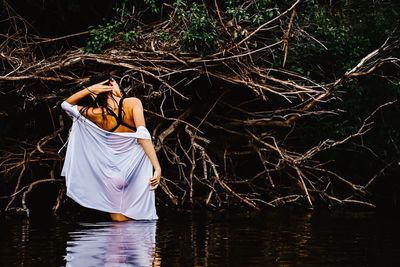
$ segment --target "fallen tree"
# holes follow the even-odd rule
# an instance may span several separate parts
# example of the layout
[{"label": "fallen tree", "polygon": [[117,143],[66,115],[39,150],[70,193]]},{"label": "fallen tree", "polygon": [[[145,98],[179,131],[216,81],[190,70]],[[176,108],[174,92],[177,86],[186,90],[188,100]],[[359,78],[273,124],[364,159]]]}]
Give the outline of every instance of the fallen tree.
[{"label": "fallen tree", "polygon": [[[59,108],[60,101],[90,79],[91,75],[106,71],[119,78],[126,95],[140,97],[144,104],[148,128],[152,130],[155,145],[164,171],[157,199],[162,203],[190,207],[212,206],[218,208],[237,203],[242,203],[257,211],[265,207],[275,207],[290,203],[296,203],[310,208],[321,205],[329,206],[348,203],[371,207],[376,206],[369,197],[368,188],[376,176],[357,184],[351,177],[342,177],[318,157],[320,153],[362,136],[371,129],[375,113],[394,104],[397,100],[382,104],[371,113],[354,133],[337,140],[320,140],[314,144],[298,147],[290,141],[292,134],[312,116],[324,116],[341,113],[339,110],[323,110],[323,103],[336,101],[337,93],[348,81],[370,75],[386,65],[400,64],[393,52],[399,45],[399,39],[390,37],[380,46],[366,54],[350,69],[334,80],[322,81],[284,68],[290,55],[290,43],[302,34],[302,27],[296,23],[296,13],[300,9],[298,0],[292,2],[283,10],[274,9],[269,18],[256,25],[249,25],[245,28],[229,16],[229,12],[215,1],[203,10],[201,5],[174,6],[165,4],[163,19],[146,24],[141,21],[140,12],[126,13],[120,23],[140,25],[139,35],[131,30],[135,42],[129,44],[118,34],[113,37],[113,43],[97,53],[88,53],[82,48],[54,51],[58,43],[88,32],[56,38],[40,38],[31,34],[31,30],[25,20],[15,14],[9,4],[3,0],[9,26],[8,35],[2,35],[0,59],[4,68],[0,76],[1,93],[8,99],[13,99],[26,116],[24,123],[40,125],[42,129],[35,133],[26,133],[11,139],[12,126],[1,141],[0,172],[9,189],[3,189],[4,211],[18,210],[29,213],[27,198],[34,187],[47,183],[64,183],[59,174],[63,156],[62,147],[65,143],[70,122]],[[196,21],[196,12],[204,15],[204,19],[213,18],[206,36],[223,36],[224,44],[210,38],[210,43],[189,34]],[[53,208],[56,213],[65,197],[62,185]],[[3,125],[11,123],[6,117],[13,118],[9,112],[14,104],[5,104],[9,108],[2,111]],[[181,48],[193,45],[193,50]],[[97,47],[93,40],[92,50]]]}]

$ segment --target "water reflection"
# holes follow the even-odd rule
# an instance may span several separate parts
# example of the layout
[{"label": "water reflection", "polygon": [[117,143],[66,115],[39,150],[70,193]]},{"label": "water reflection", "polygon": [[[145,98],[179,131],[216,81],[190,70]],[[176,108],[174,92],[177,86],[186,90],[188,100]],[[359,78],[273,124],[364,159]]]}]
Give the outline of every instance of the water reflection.
[{"label": "water reflection", "polygon": [[82,224],[79,229],[69,232],[69,237],[67,243],[67,254],[65,258],[67,267],[116,266],[160,266],[160,259],[157,255],[156,246],[156,235],[157,221],[129,221],[124,223],[110,222],[106,222],[90,224]]},{"label": "water reflection", "polygon": [[219,213],[168,214],[155,221],[131,221],[124,223],[103,222],[93,223],[79,223],[75,221],[57,220],[52,222],[27,220],[23,221],[0,221],[0,266],[69,266],[73,267],[102,266],[247,266],[255,267],[328,266],[338,267],[355,266],[400,266],[400,220],[387,216],[371,213],[343,213],[297,212],[291,210],[285,211],[269,212],[261,215],[239,214],[229,212]]},{"label": "water reflection", "polygon": [[192,216],[183,216],[177,220],[161,218],[157,235],[157,245],[161,253],[163,266],[292,266],[303,259],[316,258],[312,255],[313,251],[308,245],[312,238],[312,215],[308,213],[298,216],[272,214],[258,217],[230,214],[221,214],[211,213]]}]

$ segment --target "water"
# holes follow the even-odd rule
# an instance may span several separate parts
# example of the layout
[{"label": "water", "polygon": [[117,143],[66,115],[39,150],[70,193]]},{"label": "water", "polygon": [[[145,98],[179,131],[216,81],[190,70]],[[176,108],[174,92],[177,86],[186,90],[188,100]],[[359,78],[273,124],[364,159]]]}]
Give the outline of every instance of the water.
[{"label": "water", "polygon": [[233,212],[188,214],[161,216],[158,221],[134,221],[119,223],[105,221],[91,222],[54,219],[29,220],[13,219],[0,222],[1,229],[0,244],[0,266],[68,266],[79,267],[102,266],[322,266],[400,266],[400,226],[399,221],[386,214],[364,213],[319,213],[284,211],[273,211],[262,215],[246,214],[234,214]]}]

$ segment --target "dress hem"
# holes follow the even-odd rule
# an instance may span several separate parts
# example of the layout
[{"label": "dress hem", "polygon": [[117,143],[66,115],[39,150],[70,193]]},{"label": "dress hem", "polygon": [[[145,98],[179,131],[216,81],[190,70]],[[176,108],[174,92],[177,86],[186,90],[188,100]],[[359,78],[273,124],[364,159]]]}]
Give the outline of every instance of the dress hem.
[{"label": "dress hem", "polygon": [[75,196],[70,192],[68,191],[66,195],[72,199],[74,201],[80,205],[84,207],[108,213],[119,213],[133,220],[158,220],[159,217],[158,216],[150,218],[133,218],[123,212],[119,211],[113,211],[102,209],[96,208],[88,204],[82,202]]}]

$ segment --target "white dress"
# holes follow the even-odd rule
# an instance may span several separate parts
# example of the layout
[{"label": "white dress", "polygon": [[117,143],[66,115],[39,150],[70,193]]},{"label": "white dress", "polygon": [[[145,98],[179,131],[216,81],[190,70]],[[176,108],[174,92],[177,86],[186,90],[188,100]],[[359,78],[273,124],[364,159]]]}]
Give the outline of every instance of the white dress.
[{"label": "white dress", "polygon": [[81,115],[76,106],[65,101],[60,105],[66,113],[72,117],[73,123],[69,135],[68,144],[64,163],[61,174],[66,178],[67,195],[82,206],[111,213],[120,213],[130,218],[140,220],[149,220],[158,219],[155,206],[155,192],[151,188],[149,181],[153,174],[153,168],[150,160],[138,141],[139,138],[152,140],[148,130],[143,126],[137,127],[137,132],[110,132],[102,129],[93,122]]}]

